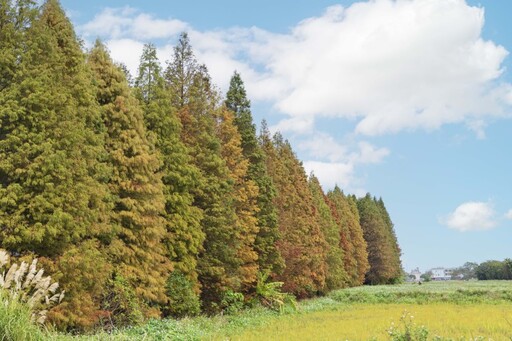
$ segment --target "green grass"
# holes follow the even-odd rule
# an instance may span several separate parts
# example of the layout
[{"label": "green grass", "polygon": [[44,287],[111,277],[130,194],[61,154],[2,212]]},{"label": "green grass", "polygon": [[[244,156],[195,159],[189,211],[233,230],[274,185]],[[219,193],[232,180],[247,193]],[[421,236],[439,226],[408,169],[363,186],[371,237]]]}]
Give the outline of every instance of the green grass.
[{"label": "green grass", "polygon": [[432,282],[421,285],[413,284],[351,288],[334,292],[325,297],[299,302],[298,310],[288,309],[281,314],[261,308],[246,310],[232,316],[201,317],[179,320],[153,320],[142,326],[116,331],[111,335],[100,333],[89,336],[73,337],[65,335],[47,334],[50,340],[68,340],[72,339],[87,340],[389,340],[388,331],[392,323],[398,328],[403,328],[399,319],[406,309],[414,318],[413,322],[418,327],[423,325],[429,330],[429,340],[434,340],[436,335],[452,340],[489,340],[512,340],[512,281],[461,282]]},{"label": "green grass", "polygon": [[0,289],[0,340],[27,341],[45,340],[48,334],[43,331],[31,322],[31,313],[29,309],[26,305],[8,297],[7,293]]}]

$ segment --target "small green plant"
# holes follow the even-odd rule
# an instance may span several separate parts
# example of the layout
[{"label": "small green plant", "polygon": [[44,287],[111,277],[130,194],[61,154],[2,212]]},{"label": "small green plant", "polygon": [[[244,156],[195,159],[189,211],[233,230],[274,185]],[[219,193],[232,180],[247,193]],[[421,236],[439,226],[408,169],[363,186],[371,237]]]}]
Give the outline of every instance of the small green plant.
[{"label": "small green plant", "polygon": [[296,300],[294,296],[288,293],[283,293],[281,290],[283,282],[268,282],[269,272],[263,273],[258,273],[257,279],[256,290],[256,299],[264,306],[271,309],[282,312],[285,305],[289,305],[295,309],[297,308]]},{"label": "small green plant", "polygon": [[229,290],[223,294],[223,297],[220,304],[223,313],[230,315],[230,314],[234,314],[242,310],[244,306],[244,298],[243,294]]},{"label": "small green plant", "polygon": [[194,316],[200,314],[200,301],[198,296],[195,292],[191,283],[180,271],[173,271],[168,278],[166,286],[166,292],[168,299],[168,303],[163,313],[167,316],[171,316],[176,318],[180,318],[188,316]]},{"label": "small green plant", "polygon": [[4,270],[0,275],[0,290],[2,293],[2,303],[6,306],[15,305],[15,301],[27,306],[31,313],[31,321],[41,324],[45,322],[48,309],[61,302],[64,297],[64,292],[57,292],[59,285],[57,282],[52,282],[51,276],[43,276],[45,270],[41,269],[37,270],[37,258],[33,260],[31,264],[23,262],[19,265],[14,262],[8,269],[6,274],[5,270],[7,269],[10,259],[9,254],[4,250],[0,250],[0,271]]},{"label": "small green plant", "polygon": [[144,320],[144,316],[142,312],[142,305],[137,298],[134,289],[129,284],[125,278],[119,275],[116,275],[108,281],[106,293],[103,298],[103,309],[109,312],[108,319],[102,322],[107,330],[116,327],[123,327],[141,324]]},{"label": "small green plant", "polygon": [[390,327],[387,331],[389,336],[392,341],[427,341],[429,332],[425,326],[417,326],[414,320],[414,316],[405,310],[402,315],[400,319],[400,327],[398,327],[392,322]]}]

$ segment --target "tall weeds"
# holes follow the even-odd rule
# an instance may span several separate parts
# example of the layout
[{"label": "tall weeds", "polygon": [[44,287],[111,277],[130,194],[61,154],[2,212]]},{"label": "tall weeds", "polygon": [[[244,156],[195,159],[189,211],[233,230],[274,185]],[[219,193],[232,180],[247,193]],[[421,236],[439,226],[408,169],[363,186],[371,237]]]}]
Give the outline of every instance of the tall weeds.
[{"label": "tall weeds", "polygon": [[0,340],[19,341],[33,341],[46,340],[45,333],[37,325],[32,322],[32,312],[30,308],[27,304],[21,302],[17,299],[13,299],[6,290],[0,290]]}]

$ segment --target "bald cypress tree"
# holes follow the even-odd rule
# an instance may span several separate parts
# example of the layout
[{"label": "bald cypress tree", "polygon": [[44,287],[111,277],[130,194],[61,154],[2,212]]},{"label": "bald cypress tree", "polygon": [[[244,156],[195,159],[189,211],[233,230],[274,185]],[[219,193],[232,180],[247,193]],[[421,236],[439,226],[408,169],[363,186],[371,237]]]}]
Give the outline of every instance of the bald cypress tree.
[{"label": "bald cypress tree", "polygon": [[339,228],[332,214],[329,200],[324,193],[318,179],[314,175],[310,175],[309,180],[309,187],[313,197],[314,206],[317,213],[318,221],[325,239],[328,245],[326,263],[327,267],[326,272],[326,285],[323,291],[325,292],[335,290],[346,286],[348,282],[348,277],[344,267],[344,251],[340,246],[341,240],[341,236]]},{"label": "bald cypress tree", "polygon": [[387,231],[389,236],[389,242],[391,246],[393,255],[392,257],[393,261],[394,268],[394,278],[390,281],[394,282],[398,282],[402,279],[403,271],[401,260],[401,251],[396,234],[393,223],[382,198],[380,198],[377,200],[374,198],[386,224]]},{"label": "bald cypress tree", "polygon": [[[183,284],[186,291],[192,289],[186,296],[181,291],[176,298],[172,293],[179,293],[174,289],[168,292],[170,300],[167,313],[177,316],[198,313],[198,302],[194,298],[199,292],[199,285],[197,269],[197,258],[202,246],[205,235],[201,227],[202,211],[197,207],[193,206],[194,198],[193,194],[200,178],[200,171],[193,163],[188,149],[181,140],[182,126],[175,107],[171,103],[171,94],[166,86],[154,45],[148,44],[144,48],[135,85],[137,96],[142,105],[144,112],[144,118],[149,136],[153,140],[161,158],[161,172],[164,185],[165,205],[165,217],[167,234],[164,240],[168,254],[174,266],[174,272],[168,285],[174,286]],[[182,301],[185,296],[191,298],[186,302]]]},{"label": "bald cypress tree", "polygon": [[165,302],[165,283],[170,271],[170,260],[166,256],[162,241],[166,236],[165,222],[162,216],[165,206],[161,176],[158,172],[161,165],[158,155],[153,144],[147,140],[142,110],[130,87],[123,71],[113,63],[105,46],[98,40],[88,56],[88,63],[93,72],[97,90],[97,101],[101,106],[104,122],[107,127],[105,145],[109,156],[108,160],[112,167],[113,172],[108,184],[115,203],[111,220],[115,236],[109,246],[109,254],[112,259],[116,276],[121,277],[133,288],[142,306],[154,307]]},{"label": "bald cypress tree", "polygon": [[279,238],[279,231],[277,221],[277,213],[273,201],[275,194],[275,188],[267,172],[265,160],[265,155],[259,143],[250,108],[250,102],[246,94],[244,84],[239,73],[235,72],[231,78],[229,90],[226,95],[226,99],[225,103],[228,109],[235,113],[234,122],[241,136],[241,145],[243,154],[249,162],[246,178],[256,184],[258,188],[258,196],[257,198],[258,210],[256,214],[257,219],[258,231],[255,241],[254,246],[258,254],[258,263],[259,267],[262,272],[278,272],[282,271],[284,265],[283,260],[276,246],[277,241]]},{"label": "bald cypress tree", "polygon": [[182,32],[174,49],[173,59],[168,62],[168,66],[165,72],[165,78],[170,89],[171,101],[174,108],[182,108],[189,103],[192,95],[191,93],[191,89],[198,72],[199,66],[193,52],[187,32]]},{"label": "bald cypress tree", "polygon": [[238,276],[241,286],[242,292],[249,292],[254,286],[259,268],[257,263],[258,255],[254,247],[255,240],[259,231],[256,215],[258,211],[257,203],[258,189],[256,183],[247,177],[249,164],[248,160],[244,157],[241,146],[241,137],[234,123],[234,114],[225,107],[221,107],[218,112],[217,117],[218,125],[218,133],[221,143],[221,154],[226,163],[229,172],[230,178],[234,181],[233,186],[235,216],[236,220],[234,225],[237,251],[236,255],[240,262],[239,272]]},{"label": "bald cypress tree", "polygon": [[192,191],[194,198],[194,205],[202,210],[201,228],[205,236],[202,250],[199,251],[197,268],[201,285],[201,296],[205,310],[211,311],[218,307],[224,293],[229,290],[238,291],[241,284],[239,276],[241,263],[237,256],[238,243],[235,225],[237,219],[235,210],[234,183],[222,154],[221,142],[217,134],[217,124],[216,111],[218,107],[218,96],[212,84],[206,66],[197,64],[187,34],[182,34],[174,51],[174,58],[168,65],[165,76],[171,96],[173,105],[177,108],[183,129],[181,133],[182,140],[188,148],[193,163],[200,171],[201,176],[196,187]]},{"label": "bald cypress tree", "polygon": [[[108,267],[98,267],[96,273],[97,281],[95,286],[88,286],[82,279],[87,276],[92,264],[101,264],[104,258],[103,243],[108,241],[111,235],[108,212],[110,208],[106,183],[109,173],[104,146],[104,127],[96,101],[90,74],[85,64],[85,58],[71,25],[57,0],[47,0],[23,36],[23,49],[16,57],[16,66],[9,86],[2,93],[2,102],[0,151],[1,203],[0,224],[3,228],[0,233],[1,246],[20,253],[31,252],[44,257],[48,269],[61,274],[56,276],[60,283],[68,292],[66,302],[54,310],[52,317],[70,327],[93,324],[98,315],[100,291],[108,274]],[[80,249],[81,253],[75,254],[81,265],[72,273],[63,271],[73,249]],[[88,251],[95,247],[95,254]]]},{"label": "bald cypress tree", "polygon": [[331,191],[327,195],[331,203],[331,209],[340,231],[340,244],[345,253],[344,262],[345,270],[349,277],[349,285],[354,286],[363,284],[365,275],[369,268],[367,246],[359,220],[359,216],[357,208],[357,204],[354,198],[345,196],[343,192],[337,186]]},{"label": "bald cypress tree", "polygon": [[378,201],[369,194],[358,201],[358,207],[360,214],[360,221],[364,232],[364,236],[368,246],[368,256],[370,267],[365,280],[369,284],[391,284],[397,282],[401,276],[401,272],[400,253],[389,215],[388,215],[382,200]]},{"label": "bald cypress tree", "polygon": [[317,213],[314,209],[313,199],[307,183],[307,178],[301,163],[297,159],[288,142],[283,140],[280,134],[276,134],[271,141],[267,131],[263,130],[261,137],[263,149],[266,153],[269,173],[274,181],[278,194],[274,200],[278,213],[278,220],[281,237],[277,244],[279,250],[285,261],[285,268],[282,274],[273,277],[277,280],[284,282],[283,289],[300,297],[310,297],[325,287],[327,245],[320,228]]}]

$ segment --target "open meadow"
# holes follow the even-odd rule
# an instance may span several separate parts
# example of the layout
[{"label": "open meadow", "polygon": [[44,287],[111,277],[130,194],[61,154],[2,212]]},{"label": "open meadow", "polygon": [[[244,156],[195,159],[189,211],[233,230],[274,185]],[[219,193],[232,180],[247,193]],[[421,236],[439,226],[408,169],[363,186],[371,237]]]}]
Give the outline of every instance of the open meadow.
[{"label": "open meadow", "polygon": [[396,341],[409,328],[414,335],[411,340],[512,340],[512,281],[450,281],[419,284],[406,284],[391,286],[366,286],[335,291],[325,297],[299,302],[296,310],[290,307],[279,313],[259,308],[246,310],[236,314],[209,318],[203,317],[178,321],[152,321],[144,326],[118,332],[108,337],[117,340],[143,339],[150,340],[394,340],[390,333],[394,333]]}]

